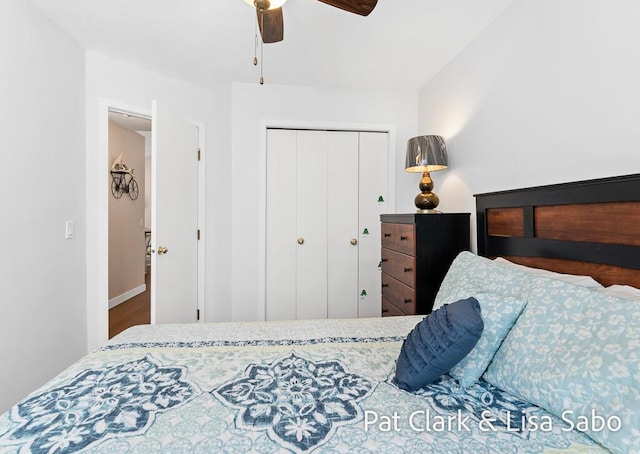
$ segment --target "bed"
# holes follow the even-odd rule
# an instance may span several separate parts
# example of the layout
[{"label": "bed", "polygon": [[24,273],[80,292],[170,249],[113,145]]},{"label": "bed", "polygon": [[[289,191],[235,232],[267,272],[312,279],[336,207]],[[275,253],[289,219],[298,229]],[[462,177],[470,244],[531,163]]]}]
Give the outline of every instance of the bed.
[{"label": "bed", "polygon": [[[640,223],[640,175],[477,196],[478,256],[465,251],[454,262],[436,298],[436,308],[472,294],[502,306],[495,313],[511,313],[511,321],[475,381],[462,380],[455,369],[414,393],[399,388],[394,378],[396,362],[408,333],[423,319],[419,316],[348,320],[296,321],[142,326],[131,328],[71,366],[0,417],[0,453],[11,452],[231,452],[475,453],[640,452],[639,412],[640,313],[632,308],[633,301],[606,294],[599,282],[575,283],[572,276],[543,276],[483,257],[507,256],[512,261],[562,272],[589,270],[601,283],[638,285],[639,261],[637,227]],[[600,229],[624,231],[612,241],[599,242],[607,233],[581,238],[574,224],[569,239],[547,238],[543,228],[546,207],[571,206],[586,203],[592,215],[603,204],[601,220],[613,205],[626,204],[615,211],[632,221],[599,222]],[[591,358],[579,357],[573,349],[587,346]],[[613,427],[593,428],[594,416]],[[587,363],[604,351],[607,357],[587,367]],[[573,314],[563,327],[561,311]],[[536,198],[550,189],[556,194],[550,198]],[[588,245],[559,246],[569,240]],[[485,324],[487,334],[495,334],[496,327]],[[577,328],[567,339],[567,326]],[[558,411],[570,407],[571,414]],[[597,228],[588,223],[587,232]]]}]

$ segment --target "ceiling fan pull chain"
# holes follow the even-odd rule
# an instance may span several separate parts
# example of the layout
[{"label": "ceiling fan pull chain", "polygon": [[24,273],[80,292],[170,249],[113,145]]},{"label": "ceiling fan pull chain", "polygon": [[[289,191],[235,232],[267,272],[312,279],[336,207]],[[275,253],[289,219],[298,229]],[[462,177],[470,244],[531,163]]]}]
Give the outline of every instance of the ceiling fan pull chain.
[{"label": "ceiling fan pull chain", "polygon": [[[262,85],[264,84],[263,72],[264,58],[263,54],[264,46],[264,42],[262,38],[260,41],[260,78],[259,82],[261,86]],[[262,30],[264,30],[264,14],[265,10],[261,9],[260,19],[261,21]]]},{"label": "ceiling fan pull chain", "polygon": [[257,57],[258,41],[258,26],[257,17],[256,15],[255,26],[254,46],[254,53],[253,64],[255,67],[258,63]]},{"label": "ceiling fan pull chain", "polygon": [[260,69],[260,85],[263,85],[264,83],[263,72],[263,66],[264,62],[263,51],[264,43],[261,43],[261,50]]}]

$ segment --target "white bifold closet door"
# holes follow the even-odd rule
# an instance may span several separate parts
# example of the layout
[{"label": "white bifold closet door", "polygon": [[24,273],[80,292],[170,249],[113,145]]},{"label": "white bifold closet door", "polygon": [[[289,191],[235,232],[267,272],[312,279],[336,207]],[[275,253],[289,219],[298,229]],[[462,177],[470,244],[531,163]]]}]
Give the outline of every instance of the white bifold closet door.
[{"label": "white bifold closet door", "polygon": [[266,285],[266,319],[271,320],[366,317],[380,315],[380,215],[386,208],[388,133],[373,132],[286,130],[270,128],[267,133]]}]

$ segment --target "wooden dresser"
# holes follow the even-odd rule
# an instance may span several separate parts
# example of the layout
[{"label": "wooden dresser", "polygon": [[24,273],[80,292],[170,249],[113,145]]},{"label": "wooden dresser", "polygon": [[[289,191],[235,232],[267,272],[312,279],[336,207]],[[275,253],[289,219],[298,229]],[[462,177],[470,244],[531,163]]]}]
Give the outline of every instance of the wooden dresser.
[{"label": "wooden dresser", "polygon": [[442,213],[438,214],[381,214],[382,270],[382,316],[425,314],[430,313],[440,285],[454,258],[462,251],[470,249],[470,213]]}]

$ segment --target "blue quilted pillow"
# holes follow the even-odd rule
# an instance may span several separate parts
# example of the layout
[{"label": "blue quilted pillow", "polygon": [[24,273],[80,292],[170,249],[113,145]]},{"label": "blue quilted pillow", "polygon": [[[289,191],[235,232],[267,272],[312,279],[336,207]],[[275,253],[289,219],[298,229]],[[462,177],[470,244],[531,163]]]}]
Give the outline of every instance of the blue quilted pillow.
[{"label": "blue quilted pillow", "polygon": [[424,387],[446,373],[458,363],[474,348],[480,337],[484,327],[479,302],[473,297],[442,306],[419,322],[408,335],[403,344],[397,361],[395,379],[398,386],[408,391],[414,391]]}]

